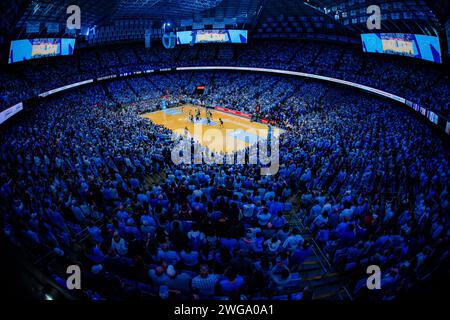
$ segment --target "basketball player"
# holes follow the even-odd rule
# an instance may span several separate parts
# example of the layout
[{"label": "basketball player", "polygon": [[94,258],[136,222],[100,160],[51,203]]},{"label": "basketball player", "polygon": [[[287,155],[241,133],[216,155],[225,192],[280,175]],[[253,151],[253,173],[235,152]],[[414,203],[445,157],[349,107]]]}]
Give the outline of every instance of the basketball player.
[{"label": "basketball player", "polygon": [[220,118],[219,117],[220,126],[218,127],[223,128],[223,124],[224,124],[223,120]]}]

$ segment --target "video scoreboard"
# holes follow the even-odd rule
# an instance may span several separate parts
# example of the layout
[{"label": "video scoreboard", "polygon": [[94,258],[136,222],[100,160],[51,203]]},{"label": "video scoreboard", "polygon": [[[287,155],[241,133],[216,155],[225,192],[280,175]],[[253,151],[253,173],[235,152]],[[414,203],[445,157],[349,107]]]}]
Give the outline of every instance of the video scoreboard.
[{"label": "video scoreboard", "polygon": [[221,29],[219,30],[203,30],[181,31],[177,32],[177,44],[181,45],[184,44],[215,43],[247,43],[248,39],[248,34],[247,30],[237,30]]},{"label": "video scoreboard", "polygon": [[370,34],[361,34],[362,39],[363,51],[371,53],[380,53],[400,55],[429,61],[437,63],[442,63],[442,59],[440,43],[438,37],[414,34],[392,33],[370,33]]}]

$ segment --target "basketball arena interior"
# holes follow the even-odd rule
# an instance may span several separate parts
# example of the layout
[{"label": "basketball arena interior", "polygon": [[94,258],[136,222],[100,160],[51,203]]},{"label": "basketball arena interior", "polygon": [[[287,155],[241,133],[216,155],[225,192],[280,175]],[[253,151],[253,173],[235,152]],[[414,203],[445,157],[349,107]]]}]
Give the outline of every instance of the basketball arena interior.
[{"label": "basketball arena interior", "polygon": [[448,298],[449,278],[450,147],[449,64],[450,16],[449,1],[347,0],[107,0],[87,1],[15,0],[0,3],[0,199],[2,251],[2,286],[15,300],[142,301],[248,301],[390,301]]}]

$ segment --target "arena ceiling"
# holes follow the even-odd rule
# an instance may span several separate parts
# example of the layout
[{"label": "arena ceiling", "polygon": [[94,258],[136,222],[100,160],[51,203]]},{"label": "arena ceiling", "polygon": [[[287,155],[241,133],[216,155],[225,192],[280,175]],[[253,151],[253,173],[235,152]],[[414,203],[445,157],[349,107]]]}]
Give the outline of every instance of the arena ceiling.
[{"label": "arena ceiling", "polygon": [[[281,34],[293,32],[304,33],[308,32],[319,33],[356,35],[364,31],[367,17],[366,9],[369,5],[378,4],[382,9],[382,32],[405,32],[436,35],[443,32],[445,23],[449,18],[449,0],[410,0],[406,1],[392,0],[371,1],[361,0],[208,0],[86,0],[16,0],[14,1],[2,1],[2,32],[12,37],[25,36],[27,23],[57,23],[63,26],[67,18],[66,8],[73,4],[80,6],[82,13],[82,26],[88,27],[105,25],[121,19],[149,19],[157,23],[170,19],[178,23],[184,20],[200,21],[205,18],[221,21],[228,19],[234,19],[238,25],[246,27],[255,33],[273,31]],[[62,34],[65,28],[61,27]]]}]

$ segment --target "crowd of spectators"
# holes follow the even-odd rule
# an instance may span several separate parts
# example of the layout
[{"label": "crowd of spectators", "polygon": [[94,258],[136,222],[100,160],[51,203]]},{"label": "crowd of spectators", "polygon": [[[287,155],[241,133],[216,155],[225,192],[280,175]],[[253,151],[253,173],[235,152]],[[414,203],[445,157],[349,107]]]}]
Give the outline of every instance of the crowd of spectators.
[{"label": "crowd of spectators", "polygon": [[167,50],[159,46],[146,49],[141,45],[115,46],[83,49],[76,52],[74,56],[39,60],[10,66],[0,73],[0,78],[5,79],[0,86],[0,103],[1,109],[56,87],[83,80],[119,73],[180,66],[223,65],[275,68],[300,71],[334,77],[367,85],[399,95],[439,113],[448,118],[450,114],[449,105],[450,96],[448,75],[442,66],[408,58],[385,55],[364,54],[359,47],[328,43],[298,41],[294,42],[274,41],[256,41],[249,45],[216,45],[177,46],[172,50]]},{"label": "crowd of spectators", "polygon": [[[39,102],[16,122],[0,129],[0,209],[3,213],[4,233],[36,259],[51,259],[45,270],[63,285],[64,271],[57,267],[77,263],[83,270],[84,295],[91,299],[138,299],[158,297],[164,299],[264,299],[282,296],[288,299],[312,299],[315,293],[312,285],[301,281],[302,264],[313,255],[311,241],[320,246],[335,268],[344,275],[349,275],[350,293],[355,296],[361,295],[363,279],[358,277],[367,265],[375,264],[388,271],[383,274],[381,300],[400,296],[448,260],[449,236],[449,147],[431,129],[404,110],[385,101],[322,83],[276,76],[221,72],[211,73],[187,73],[153,75],[89,86]],[[209,103],[252,112],[255,103],[260,103],[265,116],[286,130],[280,141],[280,170],[275,176],[260,176],[259,165],[174,165],[169,154],[175,141],[168,130],[140,117],[144,104],[146,112],[156,110],[163,95],[175,100],[192,96],[196,84],[206,84],[211,92],[203,98]],[[313,238],[305,239],[300,228],[290,223],[292,216],[301,219]],[[275,55],[281,51],[276,46],[270,49]]]}]

